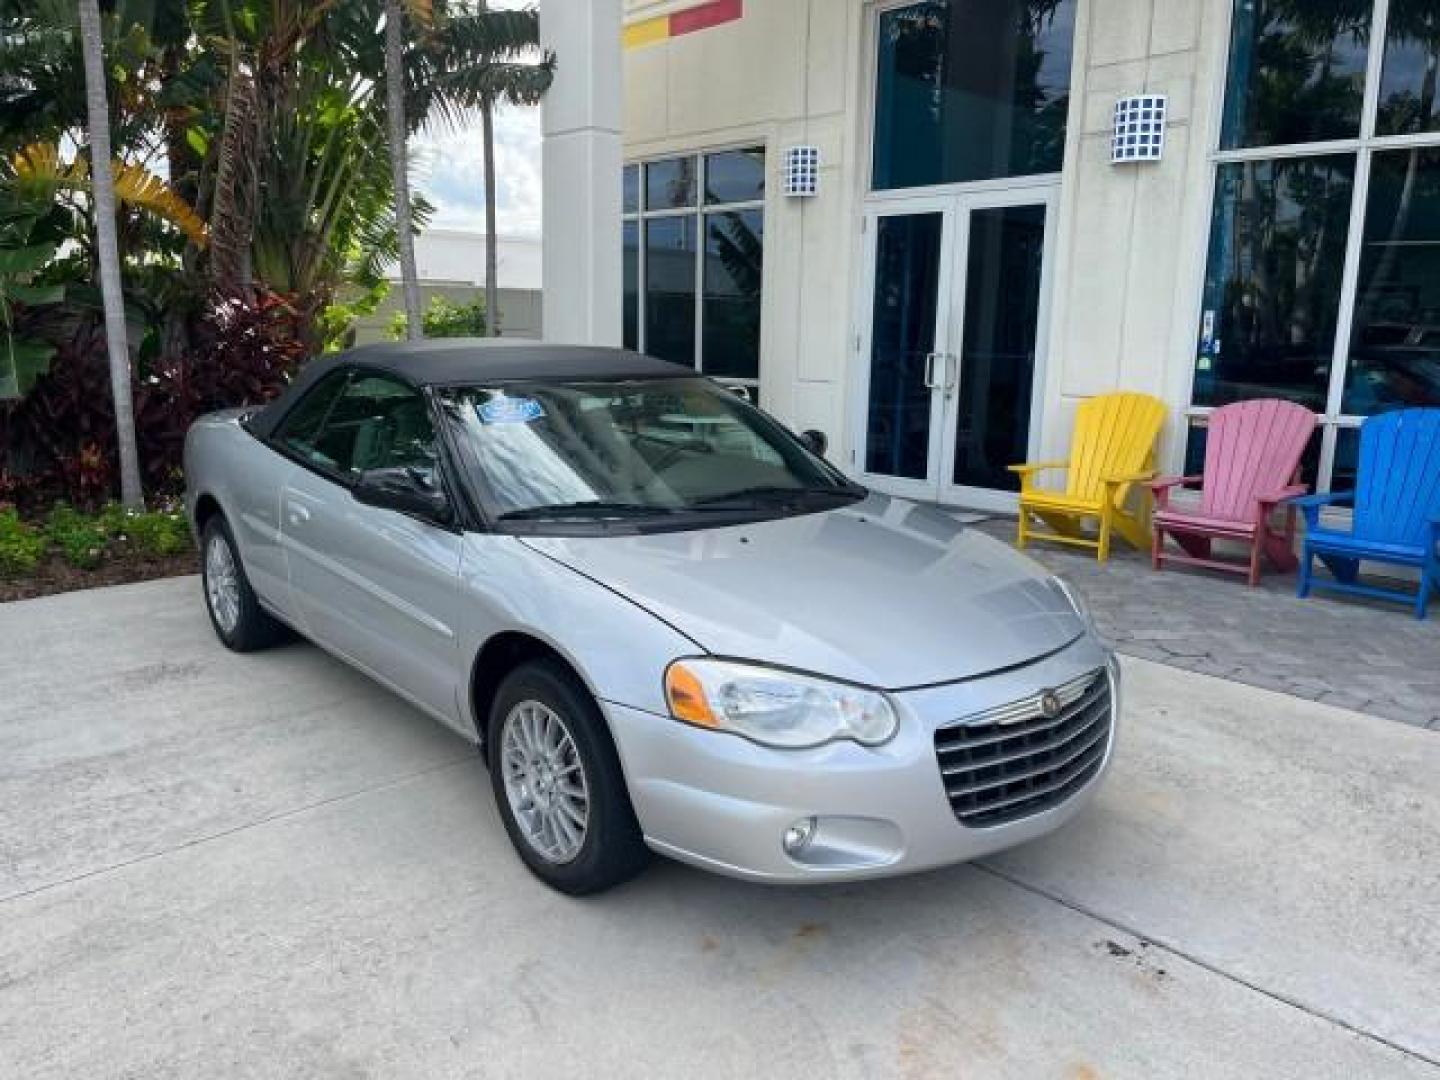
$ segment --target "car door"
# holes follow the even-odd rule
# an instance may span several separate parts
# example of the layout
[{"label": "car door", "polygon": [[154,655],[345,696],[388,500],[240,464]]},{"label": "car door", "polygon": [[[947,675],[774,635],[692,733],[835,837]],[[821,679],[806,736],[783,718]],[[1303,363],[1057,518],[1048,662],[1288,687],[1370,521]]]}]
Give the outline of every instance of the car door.
[{"label": "car door", "polygon": [[[246,452],[230,472],[232,525],[244,556],[247,576],[262,601],[289,623],[301,622],[292,597],[280,529],[282,494],[288,477],[298,468],[292,457],[269,443],[256,441],[253,446],[244,443]],[[348,380],[348,373],[338,372],[323,378],[290,409],[282,424],[293,442],[312,438],[323,423],[332,404]]]},{"label": "car door", "polygon": [[390,376],[359,370],[352,372],[321,426],[313,432],[277,433],[283,449],[298,462],[281,491],[281,531],[292,598],[307,633],[453,724],[457,719],[456,691],[462,668],[456,634],[462,603],[458,586],[463,534],[444,524],[358,502],[350,489],[364,470],[400,466],[424,473],[436,484],[442,483],[435,434],[427,402],[420,391]]}]

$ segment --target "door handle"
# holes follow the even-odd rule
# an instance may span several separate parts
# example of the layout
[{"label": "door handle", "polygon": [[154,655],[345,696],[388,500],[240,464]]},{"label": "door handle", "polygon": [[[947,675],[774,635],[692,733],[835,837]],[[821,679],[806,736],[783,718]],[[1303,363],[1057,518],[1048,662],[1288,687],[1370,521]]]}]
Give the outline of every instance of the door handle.
[{"label": "door handle", "polygon": [[[956,365],[952,364],[953,356],[946,352],[935,351],[927,354],[924,381],[927,388],[934,389],[943,389],[948,393],[953,390],[955,383]],[[937,364],[943,366],[937,375]]]},{"label": "door handle", "polygon": [[304,506],[294,502],[290,502],[287,507],[287,520],[292,525],[297,525],[305,523],[309,521],[311,516],[309,510]]}]

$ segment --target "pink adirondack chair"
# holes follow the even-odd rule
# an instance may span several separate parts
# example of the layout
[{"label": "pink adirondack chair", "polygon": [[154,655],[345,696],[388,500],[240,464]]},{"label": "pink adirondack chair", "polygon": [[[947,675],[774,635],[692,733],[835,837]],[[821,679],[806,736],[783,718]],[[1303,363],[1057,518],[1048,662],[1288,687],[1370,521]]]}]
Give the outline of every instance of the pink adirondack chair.
[{"label": "pink adirondack chair", "polygon": [[[1260,581],[1262,552],[1279,570],[1290,571],[1299,564],[1294,552],[1295,507],[1286,506],[1283,527],[1277,531],[1272,521],[1274,510],[1281,501],[1306,493],[1307,486],[1297,483],[1299,462],[1318,422],[1314,413],[1302,406],[1281,400],[1263,399],[1224,405],[1209,416],[1204,476],[1162,478],[1151,483],[1156,499],[1153,528],[1152,566],[1159,571],[1169,561],[1246,574],[1252,587]],[[1219,538],[1249,545],[1249,563],[1212,558],[1212,543]],[[1202,486],[1201,504],[1193,509],[1174,506],[1169,500],[1174,488]],[[1181,552],[1166,551],[1166,534],[1173,538]]]}]

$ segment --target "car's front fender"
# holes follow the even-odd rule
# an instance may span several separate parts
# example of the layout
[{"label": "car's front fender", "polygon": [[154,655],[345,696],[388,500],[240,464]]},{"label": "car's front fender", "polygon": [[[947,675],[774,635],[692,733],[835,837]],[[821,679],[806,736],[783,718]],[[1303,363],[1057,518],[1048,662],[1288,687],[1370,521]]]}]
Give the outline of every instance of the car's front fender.
[{"label": "car's front fender", "polygon": [[[515,537],[489,534],[468,534],[461,563],[461,585],[472,602],[467,605],[464,644],[466,655],[474,658],[496,634],[520,633],[538,640],[566,660],[596,698],[662,716],[668,714],[663,692],[664,669],[673,658],[704,652],[699,645],[640,606],[606,586],[528,547]],[[472,703],[464,702],[465,712],[474,723]]]}]

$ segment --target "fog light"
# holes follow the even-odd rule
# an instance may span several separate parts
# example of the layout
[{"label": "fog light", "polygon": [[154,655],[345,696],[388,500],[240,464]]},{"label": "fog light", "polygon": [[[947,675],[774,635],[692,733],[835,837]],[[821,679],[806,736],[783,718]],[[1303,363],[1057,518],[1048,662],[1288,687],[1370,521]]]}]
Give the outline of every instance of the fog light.
[{"label": "fog light", "polygon": [[817,822],[813,816],[795,821],[786,831],[783,838],[783,846],[787,854],[795,855],[803,851],[813,837]]}]

